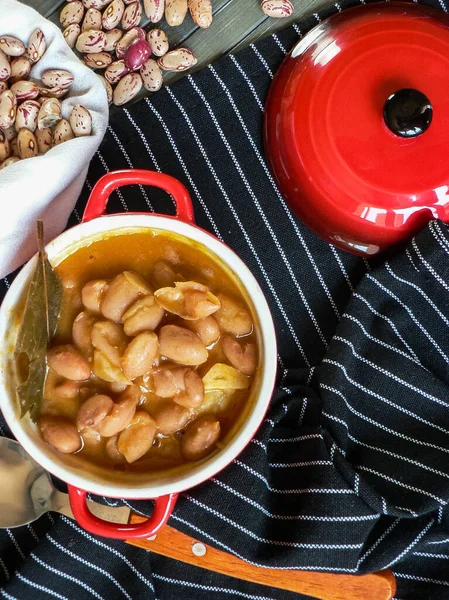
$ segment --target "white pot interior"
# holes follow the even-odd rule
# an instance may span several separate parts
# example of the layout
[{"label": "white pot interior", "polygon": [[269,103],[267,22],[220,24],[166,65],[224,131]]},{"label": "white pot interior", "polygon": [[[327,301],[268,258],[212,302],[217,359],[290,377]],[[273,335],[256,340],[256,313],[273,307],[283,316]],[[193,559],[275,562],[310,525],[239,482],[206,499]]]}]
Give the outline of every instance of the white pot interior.
[{"label": "white pot interior", "polygon": [[190,488],[208,479],[229,464],[242,450],[253,436],[263,418],[271,398],[275,380],[277,359],[275,331],[267,303],[255,279],[249,270],[233,251],[214,237],[198,228],[172,218],[150,215],[125,214],[101,217],[68,230],[47,245],[48,258],[55,266],[91,238],[99,238],[140,228],[169,231],[205,246],[240,283],[241,290],[253,312],[253,318],[258,324],[258,340],[260,359],[259,375],[253,386],[250,398],[240,420],[227,437],[222,449],[202,461],[167,471],[144,474],[129,474],[114,481],[114,474],[103,470],[84,470],[74,457],[60,455],[43,441],[29,417],[19,418],[18,402],[16,396],[12,358],[19,325],[18,315],[36,263],[36,257],[27,263],[11,285],[0,309],[0,407],[12,432],[26,450],[41,466],[68,483],[94,493],[113,497],[140,498],[152,498]]}]

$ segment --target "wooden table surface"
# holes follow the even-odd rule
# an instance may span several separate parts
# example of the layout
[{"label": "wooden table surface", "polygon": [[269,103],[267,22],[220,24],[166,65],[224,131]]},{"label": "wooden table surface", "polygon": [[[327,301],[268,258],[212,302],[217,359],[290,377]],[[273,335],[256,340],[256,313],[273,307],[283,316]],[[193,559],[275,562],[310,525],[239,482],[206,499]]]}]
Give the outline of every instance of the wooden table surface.
[{"label": "wooden table surface", "polygon": [[[174,28],[167,26],[164,19],[161,26],[167,33],[171,47],[182,46],[188,47],[198,55],[198,64],[190,72],[200,69],[228,53],[234,52],[306,16],[319,11],[325,6],[330,4],[329,0],[292,0],[294,7],[294,12],[291,17],[281,19],[269,18],[262,11],[260,7],[260,0],[212,0],[214,17],[212,25],[207,30],[202,30],[195,25],[188,14],[182,26]],[[42,14],[59,25],[59,13],[66,0],[23,0],[25,4],[32,6]],[[183,75],[178,73],[164,73],[164,80],[168,85]],[[143,15],[141,26],[147,29],[158,25],[149,24],[148,19]]]}]

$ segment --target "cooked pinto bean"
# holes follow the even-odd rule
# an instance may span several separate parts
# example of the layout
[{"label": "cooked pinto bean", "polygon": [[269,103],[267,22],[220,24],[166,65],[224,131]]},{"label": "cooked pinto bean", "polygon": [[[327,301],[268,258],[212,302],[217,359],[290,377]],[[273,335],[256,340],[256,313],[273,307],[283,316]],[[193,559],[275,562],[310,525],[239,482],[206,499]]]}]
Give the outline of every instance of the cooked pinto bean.
[{"label": "cooked pinto bean", "polygon": [[91,372],[89,364],[79,351],[72,345],[68,344],[66,345],[61,345],[50,349],[47,356],[49,365],[58,375],[74,381],[83,381],[89,379]]},{"label": "cooked pinto bean", "polygon": [[178,388],[175,377],[171,369],[165,368],[161,368],[154,371],[153,376],[154,389],[157,396],[164,398],[173,398],[178,391]]},{"label": "cooked pinto bean", "polygon": [[114,278],[104,293],[101,302],[101,312],[107,318],[117,322],[120,322],[125,311],[140,297],[151,293],[151,289],[141,276],[135,273],[129,271],[125,271]]},{"label": "cooked pinto bean", "polygon": [[78,451],[81,447],[82,444],[80,436],[75,426],[69,421],[63,418],[55,416],[45,415],[39,419],[38,425],[44,440],[61,453],[72,453]]},{"label": "cooked pinto bean", "polygon": [[156,421],[144,410],[136,412],[131,422],[120,434],[118,438],[117,447],[118,451],[125,457],[129,464],[137,460],[147,453],[151,447],[156,433]]},{"label": "cooked pinto bean", "polygon": [[120,397],[119,401],[113,404],[111,413],[109,414],[98,424],[97,429],[101,436],[108,437],[115,435],[124,429],[131,421],[136,411],[136,408],[140,400],[140,393],[136,386],[130,386]]},{"label": "cooked pinto bean", "polygon": [[220,422],[214,416],[206,414],[198,418],[187,426],[181,444],[183,454],[186,459],[191,461],[201,459],[211,453],[219,438],[220,434]]},{"label": "cooked pinto bean", "polygon": [[188,408],[196,408],[204,401],[204,386],[202,381],[196,372],[191,369],[186,369],[183,374],[183,387],[180,387],[180,392],[172,399],[177,403]]},{"label": "cooked pinto bean", "polygon": [[164,315],[164,310],[156,301],[153,295],[150,294],[138,300],[125,312],[122,318],[126,335],[131,336],[135,336],[144,331],[154,331],[160,323]]},{"label": "cooked pinto bean", "polygon": [[241,336],[250,334],[253,328],[252,318],[246,309],[234,300],[223,294],[219,293],[217,296],[221,303],[220,309],[216,312],[214,316],[219,326],[222,330],[235,336]]},{"label": "cooked pinto bean", "polygon": [[72,327],[72,338],[75,345],[87,359],[91,360],[93,356],[93,346],[91,338],[92,330],[95,323],[95,317],[84,310],[76,317]]},{"label": "cooked pinto bean", "polygon": [[183,325],[198,335],[198,336],[206,347],[214,343],[219,339],[220,335],[220,330],[217,322],[212,316],[208,316],[204,318],[194,321],[187,321],[183,322]]},{"label": "cooked pinto bean", "polygon": [[107,280],[94,280],[85,284],[82,290],[82,301],[85,308],[94,314],[101,314],[100,306],[102,297],[108,286]]},{"label": "cooked pinto bean", "polygon": [[255,372],[257,365],[257,357],[255,345],[250,343],[243,346],[235,339],[228,336],[225,336],[222,341],[222,346],[224,354],[231,364],[234,367],[246,375],[251,375]]},{"label": "cooked pinto bean", "polygon": [[103,395],[95,395],[84,402],[79,409],[77,417],[77,425],[78,431],[87,428],[95,427],[109,414],[110,414],[114,406],[114,402],[109,396]]},{"label": "cooked pinto bean", "polygon": [[166,405],[162,406],[156,411],[154,416],[158,431],[164,435],[172,435],[185,426],[191,417],[191,411],[184,407],[171,401],[167,401]]},{"label": "cooked pinto bean", "polygon": [[159,336],[159,346],[160,354],[178,363],[190,366],[194,366],[202,364],[207,361],[208,355],[208,351],[197,335],[187,329],[173,325],[167,325],[161,328]]},{"label": "cooked pinto bean", "polygon": [[123,462],[125,459],[123,455],[119,451],[117,446],[118,436],[117,434],[108,438],[105,445],[105,449],[106,453],[110,460],[117,462]]},{"label": "cooked pinto bean", "polygon": [[121,358],[127,346],[127,339],[125,334],[121,325],[112,321],[105,321],[104,320],[96,322],[92,328],[91,337],[92,343],[95,348],[103,353],[114,366],[121,367]]},{"label": "cooked pinto bean", "polygon": [[125,376],[132,380],[147,373],[151,370],[157,354],[158,346],[158,336],[153,332],[143,332],[136,336],[127,347],[123,355],[121,363]]}]

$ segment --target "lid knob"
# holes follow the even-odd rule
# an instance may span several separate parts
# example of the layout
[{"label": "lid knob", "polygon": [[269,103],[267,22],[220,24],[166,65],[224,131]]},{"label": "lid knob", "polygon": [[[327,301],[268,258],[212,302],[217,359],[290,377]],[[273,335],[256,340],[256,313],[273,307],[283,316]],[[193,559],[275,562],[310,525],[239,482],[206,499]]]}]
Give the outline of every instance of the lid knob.
[{"label": "lid knob", "polygon": [[430,126],[432,119],[433,109],[429,100],[424,94],[417,90],[413,89],[401,89],[390,96],[387,100],[384,106],[384,119],[387,126],[395,135],[404,138],[411,138],[416,137],[424,133]]}]

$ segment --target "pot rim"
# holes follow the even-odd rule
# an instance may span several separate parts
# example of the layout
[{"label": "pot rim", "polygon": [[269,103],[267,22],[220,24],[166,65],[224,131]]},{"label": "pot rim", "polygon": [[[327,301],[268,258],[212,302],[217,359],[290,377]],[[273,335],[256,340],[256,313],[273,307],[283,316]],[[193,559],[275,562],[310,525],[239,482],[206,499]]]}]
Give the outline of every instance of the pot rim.
[{"label": "pot rim", "polygon": [[[24,422],[30,417],[18,418],[16,400],[9,390],[7,365],[10,354],[5,350],[0,350],[0,407],[13,434],[34,460],[51,473],[68,484],[102,496],[132,499],[152,499],[163,495],[180,492],[204,482],[230,464],[251,440],[262,421],[270,402],[275,383],[277,364],[276,336],[273,321],[267,302],[259,285],[249,269],[236,253],[223,242],[197,225],[183,222],[173,217],[154,214],[126,213],[102,216],[87,222],[81,223],[63,232],[45,247],[51,262],[59,262],[85,243],[86,239],[115,231],[138,228],[147,229],[157,229],[177,234],[206,246],[211,253],[227,265],[234,273],[248,294],[260,323],[259,342],[263,360],[258,393],[246,419],[226,447],[201,463],[193,466],[188,472],[175,475],[172,480],[161,484],[154,482],[136,487],[99,482],[80,474],[63,464],[63,459],[56,461],[44,442],[37,444],[25,430]],[[11,347],[11,332],[8,328],[8,317],[14,310],[30,278],[37,258],[36,254],[22,269],[11,285],[0,308],[0,348]]]}]

